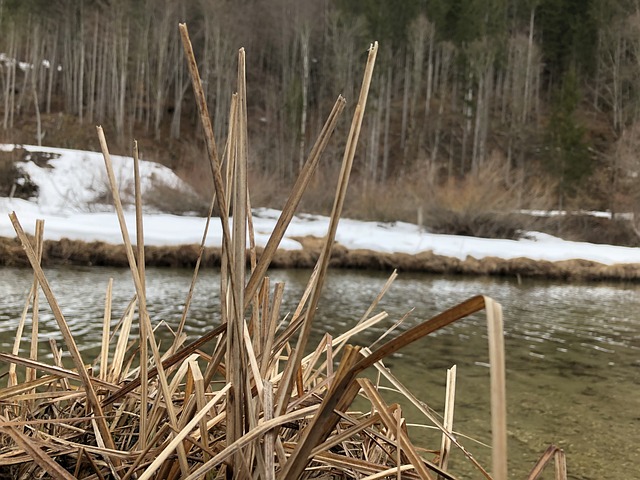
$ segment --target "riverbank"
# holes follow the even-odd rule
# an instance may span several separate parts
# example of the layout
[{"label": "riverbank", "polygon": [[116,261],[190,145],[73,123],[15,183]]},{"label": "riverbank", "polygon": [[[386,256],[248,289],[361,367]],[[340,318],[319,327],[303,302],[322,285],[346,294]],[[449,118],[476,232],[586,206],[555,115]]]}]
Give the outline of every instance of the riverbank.
[{"label": "riverbank", "polygon": [[[519,232],[517,239],[485,238],[437,233],[430,228],[400,221],[392,222],[363,221],[345,218],[339,221],[331,263],[332,267],[473,275],[487,275],[560,279],[636,281],[640,279],[640,248],[591,242],[605,242],[608,237],[602,234],[602,226],[592,220],[582,227],[594,235],[564,236],[572,228],[541,229],[555,234],[527,230]],[[113,211],[102,156],[97,153],[46,147],[22,146],[20,168],[37,187],[37,195],[26,199],[0,197],[0,253],[0,266],[27,266],[27,261],[7,215],[14,211],[27,234],[35,235],[35,222],[40,219],[45,221],[43,262],[44,266],[64,264],[127,267],[127,261],[117,218]],[[175,215],[149,207],[144,214],[144,233],[147,265],[162,267],[191,267],[196,263],[206,219],[192,212],[187,215]],[[291,219],[272,264],[275,268],[312,268],[320,254],[321,240],[329,229],[329,217],[300,213]],[[189,189],[171,171],[154,163],[140,161],[142,194],[154,191],[158,184],[174,188],[183,200]],[[116,175],[121,186],[121,197],[125,205],[123,213],[131,238],[136,238],[131,158],[114,156]],[[273,232],[282,211],[268,208],[253,208],[251,219],[258,256]],[[219,266],[222,231],[219,219],[212,220],[205,243],[204,266]],[[563,224],[597,218],[593,215],[580,217],[556,215],[550,218]],[[0,149],[15,152],[14,145],[3,145]]]},{"label": "riverbank", "polygon": [[[475,275],[589,281],[640,281],[640,264],[632,263],[606,265],[595,261],[576,259],[558,261],[536,260],[529,258],[500,258],[492,256],[477,258],[470,255],[463,259],[435,254],[431,250],[414,254],[381,252],[368,249],[349,249],[339,243],[333,248],[330,266],[334,268],[379,270],[390,271],[394,269],[401,271],[446,274]],[[42,261],[44,266],[70,265],[126,267],[128,263],[124,247],[99,241],[87,242],[63,238],[59,240],[45,240]],[[145,261],[148,266],[172,268],[190,268],[195,265],[199,252],[199,246],[194,244],[145,247]],[[322,239],[312,236],[294,238],[303,246],[300,250],[278,250],[272,263],[272,268],[312,268],[319,257]],[[0,236],[0,266],[28,267],[28,261],[18,240]],[[203,254],[202,265],[211,268],[220,266],[221,250],[216,247],[206,247]],[[263,248],[257,247],[257,256],[261,254]]]}]

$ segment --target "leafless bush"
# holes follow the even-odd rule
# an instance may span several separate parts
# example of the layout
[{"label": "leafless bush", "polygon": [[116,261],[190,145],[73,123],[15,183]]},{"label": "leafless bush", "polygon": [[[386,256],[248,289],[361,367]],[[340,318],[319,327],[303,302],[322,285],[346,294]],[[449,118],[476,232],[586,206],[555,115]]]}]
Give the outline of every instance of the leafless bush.
[{"label": "leafless bush", "polygon": [[345,211],[345,215],[351,218],[366,220],[387,222],[402,221],[413,223],[420,223],[416,198],[412,193],[412,189],[408,188],[404,180],[389,181],[382,185],[365,182],[361,180],[353,183]]},{"label": "leafless bush", "polygon": [[501,157],[494,156],[483,164],[475,174],[469,174],[462,178],[451,178],[422,192],[421,198],[423,207],[425,226],[434,232],[492,238],[518,238],[523,230],[529,229],[534,222],[516,212],[523,208],[536,208],[547,209],[553,202],[553,183],[543,178],[537,180],[525,177],[521,171],[516,171],[511,174],[512,181],[508,185],[504,179],[505,162]]},{"label": "leafless bush", "polygon": [[143,200],[146,205],[166,213],[177,215],[183,215],[188,214],[202,216],[206,216],[208,213],[210,201],[194,192],[190,190],[175,187],[161,183],[155,183],[152,188],[145,193]]}]

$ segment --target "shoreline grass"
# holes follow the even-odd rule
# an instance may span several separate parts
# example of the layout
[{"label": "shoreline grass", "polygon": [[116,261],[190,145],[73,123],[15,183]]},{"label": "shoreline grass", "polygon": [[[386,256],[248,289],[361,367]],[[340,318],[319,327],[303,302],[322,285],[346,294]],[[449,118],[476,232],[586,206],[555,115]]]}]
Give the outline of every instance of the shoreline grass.
[{"label": "shoreline grass", "polygon": [[[333,130],[334,109],[295,186],[269,242],[259,257],[253,241],[250,200],[247,184],[247,147],[243,49],[239,53],[237,98],[232,102],[233,120],[223,157],[219,157],[186,27],[179,26],[199,108],[216,189],[215,198],[223,229],[223,245],[220,253],[221,289],[221,307],[208,332],[187,345],[182,330],[193,290],[188,291],[183,315],[172,345],[162,352],[146,310],[145,259],[150,250],[143,247],[141,204],[137,202],[139,244],[135,251],[125,225],[104,131],[97,127],[122,233],[126,257],[135,286],[131,307],[119,326],[110,324],[110,288],[106,291],[102,348],[97,365],[88,364],[74,339],[42,267],[38,252],[43,242],[32,245],[15,214],[9,215],[34,273],[34,285],[39,285],[52,309],[74,368],[46,364],[35,358],[21,358],[17,353],[0,355],[0,360],[34,372],[22,382],[12,377],[8,386],[0,390],[0,478],[27,479],[47,476],[57,479],[150,479],[251,478],[278,479],[317,478],[389,478],[456,479],[455,474],[447,471],[446,450],[458,447],[484,478],[507,480],[504,344],[501,307],[485,296],[477,295],[395,336],[386,334],[368,348],[354,347],[349,342],[355,334],[387,318],[385,313],[372,314],[378,301],[392,282],[394,275],[357,324],[336,339],[326,334],[316,347],[307,344],[323,286],[327,278],[337,226],[340,219],[378,45],[371,45],[360,96],[352,120],[329,228],[307,286],[294,313],[284,318],[280,309],[284,284],[272,286],[266,273],[277,252],[277,247]],[[491,383],[492,474],[453,435],[453,377],[449,383],[447,421],[443,423],[385,368],[384,360],[409,344],[481,310],[486,311]],[[386,403],[377,385],[358,375],[375,366],[442,434],[442,450],[427,454],[410,440],[400,405]],[[358,395],[369,401],[370,411],[353,412],[352,403]],[[204,254],[204,233],[194,272],[194,281]],[[229,223],[229,211],[247,222]],[[129,335],[136,322],[140,336]],[[567,478],[560,467],[556,478]],[[27,299],[25,312],[36,298]],[[554,458],[555,450],[541,460]],[[336,109],[345,103],[339,96]],[[245,279],[247,262],[252,268]]]}]

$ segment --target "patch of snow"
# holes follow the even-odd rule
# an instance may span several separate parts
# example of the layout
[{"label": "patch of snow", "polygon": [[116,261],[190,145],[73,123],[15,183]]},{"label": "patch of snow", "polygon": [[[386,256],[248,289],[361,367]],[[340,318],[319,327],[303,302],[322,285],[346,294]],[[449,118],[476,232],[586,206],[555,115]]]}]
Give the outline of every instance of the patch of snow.
[{"label": "patch of snow", "polygon": [[[26,161],[17,163],[17,167],[29,176],[39,188],[38,198],[34,200],[42,213],[67,215],[73,212],[106,211],[113,209],[102,201],[110,196],[110,190],[102,153],[26,145],[1,145],[3,151],[12,151],[15,147],[28,151]],[[190,187],[180,179],[168,168],[157,163],[141,160],[139,165],[142,194],[146,193],[156,185],[160,184],[190,192]],[[133,159],[129,157],[110,155],[123,204],[133,204],[134,198]]]},{"label": "patch of snow", "polygon": [[[39,164],[29,161],[20,165],[40,188],[39,197],[31,201],[16,199],[0,198],[0,236],[15,237],[8,213],[15,211],[24,229],[33,235],[36,218],[45,219],[45,238],[54,239],[67,238],[88,241],[123,242],[113,207],[106,205],[99,207],[91,203],[108,192],[104,162],[100,153],[43,147],[23,146],[34,157],[55,157]],[[476,258],[495,257],[506,259],[523,257],[538,260],[557,261],[573,259],[585,259],[605,264],[628,263],[640,263],[640,248],[634,248],[566,241],[540,232],[526,232],[525,238],[518,240],[488,239],[428,233],[416,225],[402,222],[384,223],[342,219],[335,240],[349,249],[367,249],[380,252],[415,254],[432,250],[434,254],[464,259],[469,256]],[[153,212],[144,216],[145,244],[150,245],[174,245],[200,243],[205,223],[205,218],[179,216]],[[280,247],[289,250],[301,249],[301,244],[293,238],[308,236],[324,237],[328,229],[329,218],[318,215],[299,214],[292,220]],[[177,188],[188,188],[170,169],[151,162],[141,162],[142,189],[146,191],[159,181]],[[256,209],[253,217],[257,246],[265,246],[281,212],[272,209]],[[133,180],[131,158],[112,156],[115,171],[125,199],[131,200]],[[219,219],[213,219],[207,241],[207,246],[220,246],[222,235]],[[133,211],[129,208],[125,213],[130,237],[135,239],[135,220]],[[0,150],[12,150],[14,146],[0,145]]]}]

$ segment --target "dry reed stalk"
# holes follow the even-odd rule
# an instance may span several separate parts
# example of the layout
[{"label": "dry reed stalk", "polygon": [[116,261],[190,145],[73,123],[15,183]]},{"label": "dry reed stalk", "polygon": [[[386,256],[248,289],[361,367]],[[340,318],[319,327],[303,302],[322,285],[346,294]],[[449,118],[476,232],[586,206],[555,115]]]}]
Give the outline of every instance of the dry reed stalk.
[{"label": "dry reed stalk", "polygon": [[451,435],[453,432],[453,422],[455,406],[456,378],[457,366],[455,365],[447,371],[447,375],[445,395],[445,404],[443,421],[442,426],[448,433],[442,435],[439,464],[440,468],[446,471],[447,469],[451,445]]},{"label": "dry reed stalk", "polygon": [[98,418],[97,423],[98,428],[106,443],[109,448],[114,448],[114,444],[110,434],[109,429],[104,419],[101,406],[86,370],[81,355],[65,319],[40,265],[36,254],[31,246],[25,233],[17,218],[15,211],[9,215],[12,223],[25,251],[40,285],[51,308],[55,319],[59,327],[71,356],[82,381],[83,386],[87,394],[87,399],[90,407]]},{"label": "dry reed stalk", "polygon": [[105,298],[105,305],[103,321],[102,340],[101,344],[99,374],[101,380],[107,380],[107,375],[109,352],[110,322],[111,323],[112,296],[113,282],[113,278],[110,278],[107,287]]},{"label": "dry reed stalk", "polygon": [[[179,28],[196,100],[201,122],[213,177],[216,199],[218,205],[223,236],[223,257],[231,264],[232,245],[229,224],[229,213],[221,172],[221,164],[219,159],[210,116],[195,57],[186,24],[179,24]],[[235,285],[235,278],[233,274],[233,270],[229,270],[231,286]],[[235,301],[232,306],[237,313],[240,309]]]},{"label": "dry reed stalk", "polygon": [[[152,334],[152,328],[146,308],[146,297],[140,277],[139,272],[124,217],[123,209],[104,132],[102,127],[98,126],[97,131],[104,159],[112,195],[128,259],[139,304],[140,320],[145,324],[146,340],[150,343],[154,360],[158,369],[158,376],[161,387],[161,391],[166,403],[170,421],[173,427],[177,428],[177,417],[172,405],[166,376],[163,367],[158,347]],[[177,452],[183,474],[188,471],[188,464],[184,448],[180,447]],[[145,431],[145,425],[142,430]]]},{"label": "dry reed stalk", "polygon": [[[39,290],[37,280],[34,274],[34,284],[33,282],[34,291],[32,311],[32,323],[31,334],[30,357],[33,361],[38,359],[38,350],[39,338],[38,334],[39,328]],[[44,242],[43,238],[44,234],[44,220],[38,219],[36,223],[35,238],[36,236],[36,251],[39,264],[42,260],[42,255]],[[35,371],[31,369],[27,369],[25,373],[25,379],[27,382],[35,379]]]},{"label": "dry reed stalk", "polygon": [[0,425],[0,431],[9,435],[16,443],[22,449],[39,465],[55,480],[72,480],[75,478],[65,470],[52,458],[43,450],[33,445],[33,439],[25,435],[17,429],[13,427]]},{"label": "dry reed stalk", "polygon": [[[145,249],[144,248],[144,232],[142,202],[142,190],[140,182],[139,163],[139,156],[138,143],[134,139],[132,150],[134,173],[135,206],[136,216],[136,232],[137,264],[141,285],[141,289],[144,293],[146,299]],[[149,335],[146,322],[142,318],[142,306],[139,320],[140,356],[140,363],[141,395],[142,405],[147,405],[149,401],[148,394],[148,364],[149,360],[148,345],[147,339]],[[148,413],[146,407],[140,410],[140,423],[142,431],[140,437],[140,444],[141,448],[145,448],[146,444],[147,432],[146,430]]]},{"label": "dry reed stalk", "polygon": [[121,381],[121,377],[125,356],[129,341],[129,337],[135,313],[135,303],[130,305],[124,316],[124,320],[121,326],[115,351],[113,357],[113,361],[111,365],[111,371],[108,379],[113,383],[118,383]]},{"label": "dry reed stalk", "polygon": [[[406,454],[413,467],[421,478],[432,480],[435,478],[431,476],[426,467],[427,462],[418,454],[405,432],[400,428],[395,429],[396,423],[393,417],[389,412],[389,407],[387,406],[375,387],[368,379],[358,379],[358,383],[363,390],[375,409],[379,414],[388,431],[394,432],[395,431],[397,435],[396,440],[397,444],[396,447],[398,450],[402,449]],[[430,468],[437,472],[438,470],[436,466],[432,464],[428,464]]]},{"label": "dry reed stalk", "polygon": [[488,297],[484,297],[488,331],[491,393],[492,454],[492,472],[494,480],[507,480],[507,456],[506,393],[505,366],[502,308],[498,303]]},{"label": "dry reed stalk", "polygon": [[[233,210],[232,251],[232,260],[230,264],[230,278],[235,278],[235,282],[231,286],[232,303],[237,306],[244,305],[244,293],[247,235],[246,228],[247,206],[247,182],[246,165],[247,161],[246,140],[246,105],[245,62],[244,48],[239,50],[238,55],[237,94],[238,104],[235,133],[230,141],[231,151],[235,152],[233,194],[231,203]],[[226,355],[227,381],[232,387],[227,398],[227,439],[231,444],[242,436],[244,432],[246,406],[252,400],[243,387],[246,376],[247,361],[244,355],[246,348],[244,333],[244,309],[234,308],[230,313],[227,323],[227,351]],[[243,461],[239,452],[234,458],[233,467],[240,466]]]},{"label": "dry reed stalk", "polygon": [[[14,341],[12,352],[13,355],[18,355],[20,347],[20,345],[29,308],[33,300],[36,289],[34,281],[24,305],[20,320],[19,320]],[[18,384],[18,380],[16,374],[15,365],[10,364],[8,374],[8,388]]]},{"label": "dry reed stalk", "polygon": [[[456,478],[446,470],[446,446],[440,448],[440,466],[424,458],[428,452],[412,444],[400,405],[387,405],[381,394],[385,389],[357,376],[373,365],[443,433],[443,440],[461,449],[487,479],[491,477],[452,435],[453,387],[449,388],[444,424],[381,364],[384,359],[413,342],[479,310],[487,310],[490,349],[492,396],[493,469],[497,479],[506,474],[504,387],[504,359],[500,308],[492,300],[478,295],[382,343],[406,315],[393,325],[367,350],[347,343],[356,335],[386,318],[386,313],[372,314],[397,274],[393,274],[366,311],[350,330],[334,339],[328,334],[305,355],[313,320],[327,272],[330,252],[341,214],[370,83],[377,45],[371,48],[346,147],[329,227],[323,250],[299,302],[285,327],[279,331],[284,284],[271,285],[265,273],[344,108],[344,99],[339,97],[299,176],[261,258],[255,258],[247,174],[246,93],[244,51],[238,53],[238,91],[232,102],[229,135],[225,150],[225,182],[190,41],[184,25],[179,26],[198,105],[214,181],[215,192],[201,243],[200,260],[214,204],[218,204],[223,231],[221,282],[221,308],[218,325],[184,347],[180,347],[198,272],[197,264],[174,341],[162,356],[146,308],[144,257],[140,201],[136,202],[138,240],[137,259],[128,236],[103,131],[98,132],[139,305],[140,336],[137,342],[128,342],[135,307],[133,301],[117,327],[110,329],[111,283],[107,291],[100,358],[100,377],[93,377],[81,360],[69,331],[63,335],[74,360],[75,370],[0,353],[0,360],[44,372],[40,378],[0,391],[0,401],[22,407],[23,402],[34,402],[33,420],[8,418],[0,433],[12,443],[11,456],[0,451],[0,465],[24,465],[18,470],[19,480],[47,472],[54,478],[92,478],[151,479],[250,478],[281,479],[314,478],[324,475],[345,478]],[[50,304],[56,304],[33,252],[24,247]],[[365,415],[349,411],[358,393],[369,400],[373,410]],[[245,286],[247,236],[251,255],[251,275]],[[200,351],[207,343],[216,341],[211,354]],[[57,457],[65,461],[64,473],[56,471]],[[27,438],[34,439],[31,452],[22,447]],[[343,355],[336,370],[332,365],[340,349]],[[556,467],[561,472],[564,456],[557,454]],[[229,224],[229,207],[234,208],[233,229]],[[50,406],[54,406],[54,417],[46,417]],[[111,359],[109,353],[112,341],[116,344]],[[55,363],[62,365],[55,347]],[[60,311],[61,331],[66,325]],[[140,362],[139,369],[132,369],[135,360]],[[151,355],[142,351],[150,345]],[[69,383],[81,381],[80,388]]]},{"label": "dry reed stalk", "polygon": [[[311,330],[313,320],[319,301],[339,220],[346,195],[347,188],[363,117],[370,84],[377,53],[377,42],[371,46],[366,66],[359,99],[353,118],[342,163],[335,200],[330,219],[329,228],[325,240],[323,249],[316,265],[317,279],[311,290],[309,307],[302,320],[302,326],[293,356],[289,361],[283,374],[277,400],[277,412],[282,413],[290,397],[295,377],[299,375],[301,361]],[[297,465],[294,471],[298,471]]]},{"label": "dry reed stalk", "polygon": [[[17,328],[12,351],[13,355],[18,355],[28,312],[30,304],[32,306],[32,325],[30,355],[30,359],[37,360],[38,334],[38,295],[39,291],[38,286],[38,281],[35,273],[30,292],[25,303],[21,317]],[[40,263],[42,255],[44,220],[36,220],[36,230],[35,247],[37,254],[38,263]],[[17,385],[18,381],[15,371],[15,365],[10,363],[8,374],[9,378],[8,383],[9,387]],[[25,382],[33,381],[35,377],[35,372],[31,369],[27,369],[25,375]]]},{"label": "dry reed stalk", "polygon": [[527,480],[537,480],[543,472],[546,466],[553,460],[555,467],[555,480],[567,480],[566,459],[564,451],[555,445],[550,445],[540,458],[527,477]]}]

